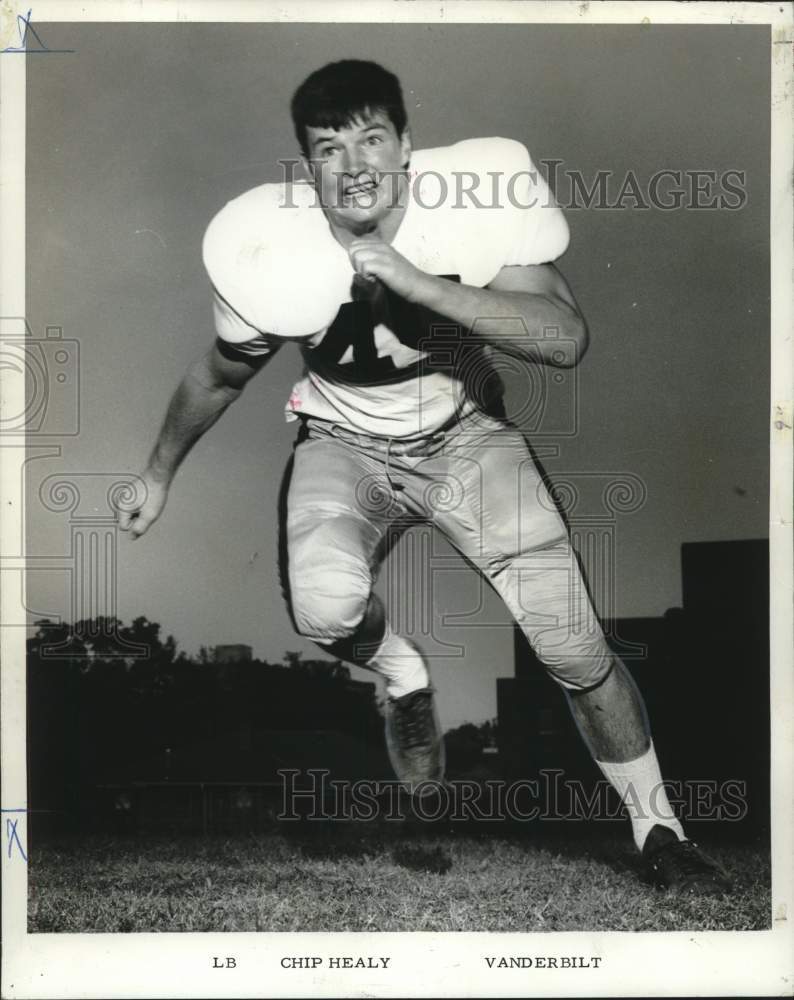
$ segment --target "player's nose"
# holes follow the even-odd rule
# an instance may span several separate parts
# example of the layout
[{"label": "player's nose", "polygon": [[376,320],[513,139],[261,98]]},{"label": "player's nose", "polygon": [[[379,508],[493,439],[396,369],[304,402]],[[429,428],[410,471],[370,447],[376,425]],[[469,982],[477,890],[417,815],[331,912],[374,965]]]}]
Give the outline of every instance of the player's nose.
[{"label": "player's nose", "polygon": [[355,145],[350,147],[346,147],[343,153],[343,159],[342,164],[345,174],[354,177],[366,169],[367,164],[360,149]]}]

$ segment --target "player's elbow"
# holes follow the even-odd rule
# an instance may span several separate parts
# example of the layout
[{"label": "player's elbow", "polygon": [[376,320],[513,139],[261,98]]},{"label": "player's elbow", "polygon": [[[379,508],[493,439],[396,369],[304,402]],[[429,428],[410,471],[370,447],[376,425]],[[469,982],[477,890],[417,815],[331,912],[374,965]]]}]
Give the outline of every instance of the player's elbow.
[{"label": "player's elbow", "polygon": [[188,370],[186,378],[202,391],[228,403],[234,401],[241,393],[246,380],[240,380],[235,378],[233,373],[228,365],[219,364],[215,347],[193,363]]}]

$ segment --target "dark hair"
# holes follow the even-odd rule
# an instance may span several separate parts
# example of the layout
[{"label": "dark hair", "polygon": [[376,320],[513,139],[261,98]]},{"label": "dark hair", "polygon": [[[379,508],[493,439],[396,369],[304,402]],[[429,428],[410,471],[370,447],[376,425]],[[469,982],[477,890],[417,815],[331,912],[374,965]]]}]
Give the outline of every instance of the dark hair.
[{"label": "dark hair", "polygon": [[292,98],[291,112],[296,135],[302,151],[307,154],[307,127],[325,127],[338,130],[351,124],[367,112],[385,111],[394,126],[398,136],[402,136],[407,120],[400,83],[395,75],[374,62],[351,59],[330,63],[312,73],[299,87]]}]

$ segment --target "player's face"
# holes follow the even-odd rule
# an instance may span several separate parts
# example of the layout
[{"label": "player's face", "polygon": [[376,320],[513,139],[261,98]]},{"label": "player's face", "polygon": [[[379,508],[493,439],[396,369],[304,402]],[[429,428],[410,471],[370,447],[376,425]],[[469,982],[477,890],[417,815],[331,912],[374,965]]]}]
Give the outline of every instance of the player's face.
[{"label": "player's face", "polygon": [[324,210],[336,224],[355,232],[382,220],[396,207],[411,150],[408,129],[400,137],[386,112],[375,111],[366,115],[340,130],[317,127],[307,127],[308,166]]}]

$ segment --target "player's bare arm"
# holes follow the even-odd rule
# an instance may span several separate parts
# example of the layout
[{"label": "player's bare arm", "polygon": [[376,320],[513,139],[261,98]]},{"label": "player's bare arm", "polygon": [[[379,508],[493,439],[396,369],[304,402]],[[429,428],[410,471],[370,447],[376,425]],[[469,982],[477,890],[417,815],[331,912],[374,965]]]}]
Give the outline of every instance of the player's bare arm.
[{"label": "player's bare arm", "polygon": [[[352,263],[358,273],[380,281],[403,298],[429,308],[469,329],[477,322],[477,334],[495,347],[516,356],[558,367],[572,367],[580,361],[588,345],[587,327],[565,278],[552,264],[503,267],[486,289],[455,283],[423,271],[412,264],[389,244],[365,239],[354,240],[348,249]],[[515,324],[505,324],[504,320],[521,318],[527,336],[517,338]],[[559,329],[559,336],[551,339],[543,332],[553,327]]]},{"label": "player's bare arm", "polygon": [[242,360],[226,357],[216,344],[190,367],[171,398],[164,421],[143,476],[145,495],[138,510],[120,512],[119,525],[122,530],[129,531],[134,539],[140,537],[162,513],[173,477],[190,449],[240,395],[247,382],[263,367],[270,354]]}]

